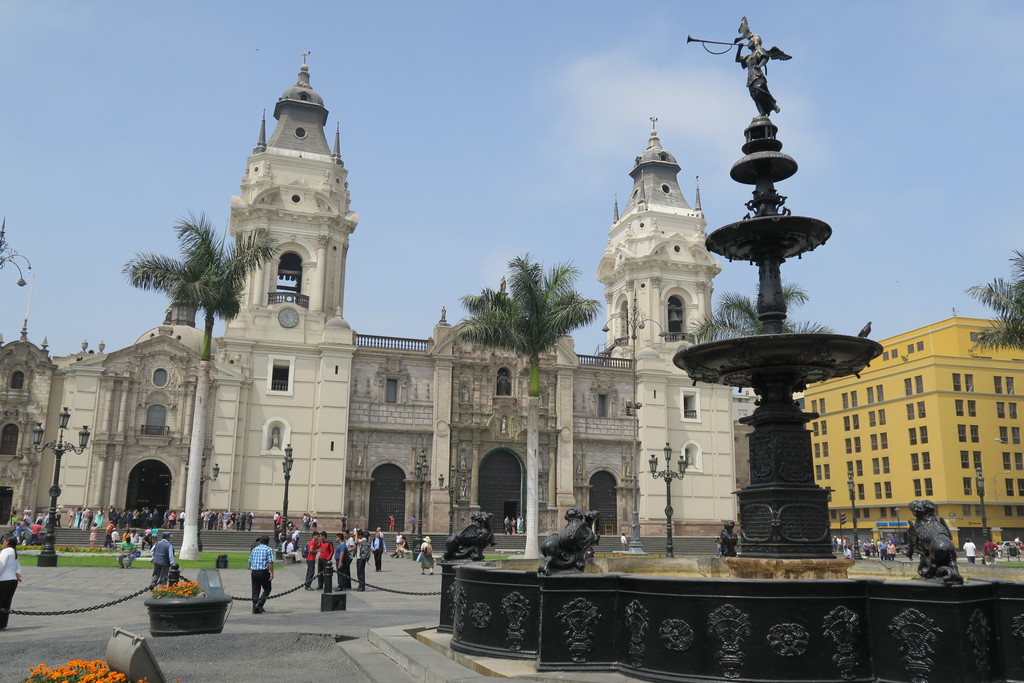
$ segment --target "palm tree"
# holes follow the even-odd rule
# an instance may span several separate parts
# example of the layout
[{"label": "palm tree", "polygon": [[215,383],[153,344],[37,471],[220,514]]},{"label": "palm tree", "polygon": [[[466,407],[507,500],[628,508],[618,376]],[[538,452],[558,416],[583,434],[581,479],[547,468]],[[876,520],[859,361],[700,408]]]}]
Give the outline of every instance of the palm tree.
[{"label": "palm tree", "polygon": [[264,235],[251,235],[239,245],[228,244],[226,234],[219,235],[205,215],[194,216],[190,214],[188,219],[180,219],[175,226],[182,255],[180,259],[149,253],[138,253],[124,267],[123,271],[132,285],[141,289],[165,292],[173,304],[204,311],[204,327],[189,453],[189,465],[186,489],[184,533],[179,555],[182,559],[198,559],[199,492],[202,474],[201,470],[210,382],[210,362],[214,322],[217,316],[229,321],[239,313],[246,277],[252,271],[275,256],[275,244]]},{"label": "palm tree", "polygon": [[538,558],[538,465],[540,382],[540,357],[550,352],[561,338],[595,320],[599,313],[599,301],[583,298],[573,287],[581,271],[568,263],[558,264],[545,273],[541,264],[532,262],[528,254],[509,261],[508,293],[503,285],[498,292],[485,287],[479,295],[462,296],[461,302],[470,315],[455,331],[456,338],[488,347],[517,353],[527,358],[530,366],[528,394],[527,455],[526,558]]},{"label": "palm tree", "polygon": [[[699,343],[764,334],[764,323],[759,319],[756,301],[741,294],[729,292],[720,297],[712,315],[700,321],[694,331],[694,338]],[[824,325],[808,321],[796,322],[787,320],[784,324],[784,333],[810,333],[833,334],[834,330]],[[797,307],[809,301],[809,296],[798,284],[784,283],[783,294],[787,310]]]},{"label": "palm tree", "polygon": [[1024,253],[1014,250],[1014,257],[1010,259],[1012,276],[1009,281],[998,278],[988,284],[972,286],[966,290],[969,295],[995,311],[996,315],[990,326],[979,333],[973,348],[983,349],[988,348],[1024,349]]}]

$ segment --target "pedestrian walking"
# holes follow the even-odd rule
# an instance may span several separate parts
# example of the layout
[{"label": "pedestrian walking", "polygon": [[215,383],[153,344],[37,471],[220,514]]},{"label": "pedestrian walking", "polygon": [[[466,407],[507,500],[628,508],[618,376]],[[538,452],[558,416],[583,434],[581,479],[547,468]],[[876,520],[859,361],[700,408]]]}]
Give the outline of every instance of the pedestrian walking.
[{"label": "pedestrian walking", "polygon": [[160,540],[152,547],[152,559],[153,570],[150,588],[154,588],[159,585],[163,585],[167,584],[170,565],[174,562],[173,547],[170,540],[171,535],[170,532],[163,532]]},{"label": "pedestrian walking", "polygon": [[976,546],[969,537],[964,544],[963,549],[967,558],[969,564],[976,564],[976,559],[977,551]]},{"label": "pedestrian walking", "polygon": [[433,570],[435,562],[432,553],[432,544],[430,536],[425,536],[420,548],[420,553],[421,575],[423,575],[425,569],[429,569],[429,573],[433,576]]},{"label": "pedestrian walking", "polygon": [[375,572],[380,572],[382,568],[382,556],[387,549],[385,540],[382,533],[381,529],[378,527],[371,543],[371,549],[373,556],[375,568]]},{"label": "pedestrian walking", "polygon": [[259,614],[265,612],[264,605],[271,592],[274,574],[273,559],[273,551],[269,546],[269,536],[264,535],[259,538],[258,544],[251,550],[248,562],[251,575],[253,614]]},{"label": "pedestrian walking", "polygon": [[13,597],[18,585],[23,579],[21,572],[21,567],[16,549],[18,539],[12,535],[4,538],[0,546],[0,630],[5,630],[8,624]]}]

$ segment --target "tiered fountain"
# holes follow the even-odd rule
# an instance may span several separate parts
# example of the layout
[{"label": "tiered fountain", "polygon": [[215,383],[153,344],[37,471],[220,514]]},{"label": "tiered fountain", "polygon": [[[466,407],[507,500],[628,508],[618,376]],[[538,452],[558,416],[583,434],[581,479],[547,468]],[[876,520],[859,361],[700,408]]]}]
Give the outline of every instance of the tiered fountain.
[{"label": "tiered fountain", "polygon": [[1016,583],[971,578],[960,586],[933,580],[846,579],[852,561],[834,559],[831,547],[827,492],[814,483],[810,437],[804,425],[817,416],[801,411],[792,396],[809,383],[859,373],[882,349],[874,341],[845,335],[784,333],[786,311],[779,270],[784,261],[824,245],[832,229],[821,220],[791,215],[774,184],[796,174],[797,163],[784,153],[769,114],[778,110],[761,71],[770,58],[789,58],[777,48],[765,51],[743,21],[737,59],[748,71],[748,84],[759,113],[745,130],[744,156],[730,170],[734,181],[755,186],[747,217],[712,232],[706,247],[730,260],[755,262],[759,269],[758,311],[765,333],[679,349],[673,362],[695,380],[755,389],[760,399],[757,410],[743,421],[753,426],[750,442],[751,484],[740,492],[741,556],[708,562],[728,564],[728,571],[705,566],[668,577],[663,566],[648,574],[630,559],[596,561],[584,572],[539,576],[521,562],[449,564],[445,566],[439,632],[451,632],[450,649],[468,655],[536,660],[537,670],[611,671],[655,681],[985,681],[1024,680],[1024,588]]}]

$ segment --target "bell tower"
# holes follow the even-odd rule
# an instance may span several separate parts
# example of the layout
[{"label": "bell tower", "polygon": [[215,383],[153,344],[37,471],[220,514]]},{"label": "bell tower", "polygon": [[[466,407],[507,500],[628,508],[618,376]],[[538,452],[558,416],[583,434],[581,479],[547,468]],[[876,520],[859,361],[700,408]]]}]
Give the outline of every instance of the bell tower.
[{"label": "bell tower", "polygon": [[231,199],[231,233],[237,240],[253,233],[265,233],[279,244],[276,259],[251,274],[247,282],[242,313],[227,325],[226,337],[272,338],[282,335],[293,338],[296,331],[314,334],[331,318],[343,318],[345,269],[350,236],[358,223],[358,215],[351,211],[346,169],[340,155],[340,130],[335,131],[333,151],[328,144],[325,131],[328,115],[321,96],[311,87],[308,65],[301,65],[296,83],[283,92],[272,113],[277,122],[268,143],[265,118],[261,123],[259,139],[247,161],[239,195]]},{"label": "bell tower", "polygon": [[654,322],[636,330],[638,348],[678,343],[686,340],[696,321],[710,312],[711,280],[722,268],[704,246],[706,223],[700,205],[699,189],[696,190],[695,205],[692,209],[678,183],[679,166],[674,156],[663,148],[656,129],[652,129],[646,149],[636,158],[630,174],[634,182],[629,198],[620,217],[617,201],[605,253],[598,267],[597,279],[605,285],[607,316],[607,349],[610,353],[629,343],[631,334],[626,328],[635,296],[640,319]]}]

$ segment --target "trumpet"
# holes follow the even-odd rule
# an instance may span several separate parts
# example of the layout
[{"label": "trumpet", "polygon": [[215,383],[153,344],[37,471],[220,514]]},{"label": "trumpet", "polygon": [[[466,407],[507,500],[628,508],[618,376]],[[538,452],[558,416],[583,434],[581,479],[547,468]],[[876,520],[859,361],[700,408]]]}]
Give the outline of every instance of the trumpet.
[{"label": "trumpet", "polygon": [[696,42],[707,44],[726,45],[730,46],[734,46],[738,44],[743,40],[742,36],[736,39],[732,43],[727,42],[707,40],[694,38],[688,35],[686,41],[687,43]]}]

